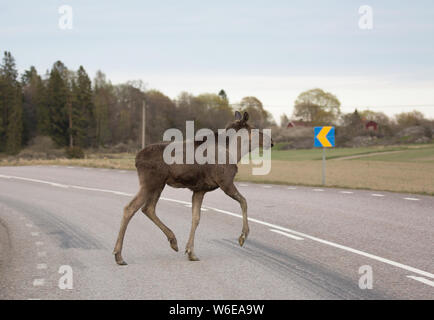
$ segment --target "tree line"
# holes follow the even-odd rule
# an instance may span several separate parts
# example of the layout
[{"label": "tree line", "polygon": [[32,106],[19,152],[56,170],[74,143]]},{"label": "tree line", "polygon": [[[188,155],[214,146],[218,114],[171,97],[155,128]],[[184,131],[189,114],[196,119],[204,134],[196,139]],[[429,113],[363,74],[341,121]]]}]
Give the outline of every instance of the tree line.
[{"label": "tree line", "polygon": [[[345,127],[348,126],[354,126],[358,124],[363,120],[368,121],[374,121],[384,126],[397,125],[403,127],[423,125],[430,121],[420,112],[415,110],[410,112],[397,113],[392,119],[382,112],[376,112],[368,109],[359,111],[356,109],[351,113],[342,113],[340,108],[341,104],[339,100],[334,94],[325,91],[319,88],[315,88],[301,93],[294,102],[294,109],[292,115],[293,119],[301,120],[312,125],[336,125]],[[287,124],[290,120],[284,113],[281,118],[281,125]]]},{"label": "tree line", "polygon": [[[361,144],[381,145],[407,143],[422,143],[431,141],[434,134],[434,120],[426,119],[422,113],[416,110],[397,114],[392,118],[383,113],[370,110],[357,110],[347,113],[341,113],[341,104],[336,96],[319,88],[315,88],[301,93],[294,102],[294,107],[291,119],[285,114],[281,115],[280,126],[273,129],[273,139],[277,142],[283,142],[285,148],[312,148],[313,126],[332,125],[336,127],[336,140],[339,146],[357,146]],[[286,127],[291,123],[291,127],[299,127],[297,131]]]},{"label": "tree line", "polygon": [[233,118],[233,110],[248,111],[254,125],[261,128],[274,125],[274,121],[270,113],[265,110],[261,101],[255,97],[245,97],[239,103],[231,104],[223,88],[217,93],[207,93],[196,95],[183,91],[176,99],[171,99],[160,91],[146,89],[141,81],[130,81],[116,86],[111,83],[103,72],[98,71],[92,81],[83,66],[76,70],[68,69],[64,63],[57,61],[45,75],[40,75],[33,65],[19,76],[15,61],[10,52],[5,52],[0,67],[0,152],[15,154],[24,146],[28,145],[36,136],[49,136],[60,147],[75,148],[104,147],[124,143],[140,145],[142,122],[142,103],[146,102],[146,144],[160,141],[165,130],[169,128],[184,129],[186,120],[194,120],[196,129],[205,128],[215,129],[222,128]]},{"label": "tree line", "polygon": [[[275,127],[276,139],[286,127],[290,120],[287,115],[282,114],[279,128],[260,100],[252,96],[244,97],[240,102],[230,103],[226,92],[222,89],[217,93],[206,93],[195,95],[184,91],[173,100],[158,90],[147,90],[141,81],[129,81],[123,84],[113,85],[102,71],[98,71],[92,81],[82,65],[76,70],[68,69],[66,65],[58,60],[44,75],[40,75],[33,65],[19,76],[14,59],[10,52],[4,52],[0,68],[0,152],[16,154],[37,136],[49,136],[59,148],[75,149],[108,147],[120,144],[128,144],[138,148],[141,144],[142,116],[142,104],[146,101],[146,144],[160,141],[165,130],[169,128],[177,128],[184,131],[185,120],[194,120],[196,129],[207,128],[214,130],[222,128],[233,119],[234,110],[249,112],[251,123],[258,128]],[[428,122],[419,111],[399,114],[392,120],[383,113],[366,110],[358,112],[343,114],[340,109],[341,103],[335,95],[317,88],[302,92],[296,100],[291,118],[295,120],[301,120],[311,125],[335,125],[345,128],[341,133],[349,136],[360,127],[361,119],[377,121],[381,126],[382,134],[387,134],[393,131],[393,127],[419,125]]]}]

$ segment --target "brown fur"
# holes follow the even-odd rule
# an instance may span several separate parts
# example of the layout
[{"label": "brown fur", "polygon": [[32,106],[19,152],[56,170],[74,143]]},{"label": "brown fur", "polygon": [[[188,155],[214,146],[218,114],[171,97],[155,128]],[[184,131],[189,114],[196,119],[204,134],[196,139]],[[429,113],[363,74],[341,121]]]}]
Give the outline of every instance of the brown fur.
[{"label": "brown fur", "polygon": [[[220,188],[229,196],[240,203],[243,216],[243,225],[239,243],[242,246],[249,233],[247,214],[247,203],[245,199],[236,188],[233,181],[238,169],[236,164],[177,164],[167,165],[163,159],[163,151],[169,142],[162,142],[147,146],[136,155],[136,165],[140,185],[140,189],[132,200],[125,208],[117,241],[114,250],[115,260],[120,265],[126,265],[121,254],[124,236],[128,224],[133,215],[141,208],[143,213],[160,228],[167,237],[171,247],[178,252],[177,240],[174,234],[156,215],[155,208],[161,194],[166,184],[176,188],[188,188],[193,191],[192,202],[192,223],[190,235],[185,251],[191,261],[199,260],[194,253],[194,237],[196,228],[199,223],[201,207],[205,193]],[[244,116],[236,112],[236,120],[225,128],[237,130],[245,128],[250,134],[251,128],[247,122],[248,114],[244,112]],[[202,142],[195,142],[196,147]],[[260,133],[260,143],[263,140]],[[242,155],[238,156],[239,161]]]}]

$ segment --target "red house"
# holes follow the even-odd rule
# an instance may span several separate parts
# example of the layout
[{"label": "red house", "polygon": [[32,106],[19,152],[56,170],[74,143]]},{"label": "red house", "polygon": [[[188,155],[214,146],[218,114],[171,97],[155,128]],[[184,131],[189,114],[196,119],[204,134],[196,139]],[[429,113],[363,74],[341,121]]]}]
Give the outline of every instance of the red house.
[{"label": "red house", "polygon": [[376,131],[378,127],[378,124],[374,121],[371,120],[371,121],[366,122],[365,125],[366,130],[372,130]]},{"label": "red house", "polygon": [[287,126],[287,128],[302,127],[309,127],[311,126],[309,122],[305,122],[302,120],[298,121],[290,121]]}]

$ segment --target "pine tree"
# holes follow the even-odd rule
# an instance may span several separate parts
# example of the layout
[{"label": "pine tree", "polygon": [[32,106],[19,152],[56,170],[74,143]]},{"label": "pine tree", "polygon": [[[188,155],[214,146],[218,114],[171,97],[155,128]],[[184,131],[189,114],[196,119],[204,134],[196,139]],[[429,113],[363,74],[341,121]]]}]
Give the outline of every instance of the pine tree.
[{"label": "pine tree", "polygon": [[37,133],[40,135],[50,135],[50,114],[48,105],[47,100],[47,94],[46,81],[41,79],[37,83],[37,87],[35,100],[36,104],[37,128]]},{"label": "pine tree", "polygon": [[11,153],[17,153],[21,147],[22,143],[22,96],[21,87],[17,81],[18,73],[16,67],[15,61],[10,52],[5,52],[2,63],[0,67],[0,116],[1,120],[0,127],[0,150],[5,150]]},{"label": "pine tree", "polygon": [[7,122],[7,118],[5,118],[6,113],[5,109],[7,105],[5,102],[5,95],[7,88],[7,83],[6,81],[0,73],[0,152],[5,150],[3,149],[5,149]]},{"label": "pine tree", "polygon": [[73,100],[72,105],[72,117],[74,133],[73,134],[77,146],[84,147],[90,146],[95,136],[95,129],[94,112],[93,107],[91,82],[84,68],[80,66],[75,80],[72,87]]},{"label": "pine tree", "polygon": [[23,122],[22,119],[22,100],[21,87],[17,85],[15,100],[10,111],[6,137],[6,149],[7,153],[12,154],[16,154],[20,151],[22,143]]},{"label": "pine tree", "polygon": [[46,101],[48,109],[48,116],[50,125],[49,132],[53,140],[60,146],[64,146],[68,145],[68,126],[69,128],[67,105],[69,96],[68,77],[68,70],[62,62],[58,61],[53,66],[48,81],[46,96]]},{"label": "pine tree", "polygon": [[109,106],[114,103],[115,99],[113,92],[113,87],[110,82],[109,84],[106,80],[105,74],[100,71],[97,71],[94,81],[93,103],[94,107],[95,127],[95,132],[96,144],[98,146],[107,144],[111,138],[111,133],[109,127]]},{"label": "pine tree", "polygon": [[220,98],[226,102],[227,103],[229,103],[228,98],[226,92],[222,89],[221,89],[218,94]]},{"label": "pine tree", "polygon": [[23,144],[26,144],[33,138],[37,135],[38,127],[38,113],[40,90],[43,88],[42,83],[42,79],[38,74],[34,66],[31,66],[30,69],[25,71],[21,78],[21,82],[23,94],[23,107],[22,105],[23,113]]}]

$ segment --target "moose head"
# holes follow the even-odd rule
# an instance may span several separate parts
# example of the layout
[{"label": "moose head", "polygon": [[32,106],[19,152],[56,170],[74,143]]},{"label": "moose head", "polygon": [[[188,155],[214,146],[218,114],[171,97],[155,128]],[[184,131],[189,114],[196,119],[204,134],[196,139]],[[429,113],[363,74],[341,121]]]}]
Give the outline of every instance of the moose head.
[{"label": "moose head", "polygon": [[[249,116],[248,112],[244,112],[243,116],[239,111],[235,111],[235,121],[231,123],[226,126],[226,130],[232,129],[236,131],[237,132],[242,129],[244,129],[248,131],[249,137],[250,143],[251,141],[251,137],[252,129],[256,129],[248,123],[249,117]],[[270,139],[264,139],[265,134],[261,131],[259,131],[259,147],[268,149],[269,148],[274,146],[274,143],[271,137],[266,137]],[[264,145],[264,140],[270,142],[269,146],[268,144]]]}]

